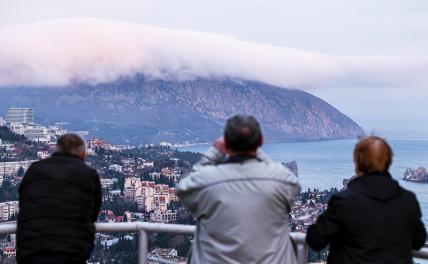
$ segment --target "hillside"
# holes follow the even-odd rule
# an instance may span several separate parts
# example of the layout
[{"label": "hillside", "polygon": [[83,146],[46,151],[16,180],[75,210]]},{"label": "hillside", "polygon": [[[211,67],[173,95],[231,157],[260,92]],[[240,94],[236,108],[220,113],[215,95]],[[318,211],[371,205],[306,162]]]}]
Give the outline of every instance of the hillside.
[{"label": "hillside", "polygon": [[77,84],[72,87],[58,88],[2,88],[3,95],[0,99],[0,113],[5,113],[10,106],[22,106],[34,108],[35,118],[38,122],[49,123],[61,121],[70,122],[69,129],[89,130],[116,143],[124,143],[128,141],[134,143],[158,142],[162,140],[173,142],[208,142],[221,135],[225,119],[236,113],[246,113],[255,115],[260,121],[268,141],[323,140],[351,138],[363,134],[363,130],[351,119],[321,99],[303,91],[276,87],[259,82],[228,79],[198,79],[186,81],[166,80],[153,80],[140,77],[121,79],[112,83],[106,83],[93,86],[85,84]]}]

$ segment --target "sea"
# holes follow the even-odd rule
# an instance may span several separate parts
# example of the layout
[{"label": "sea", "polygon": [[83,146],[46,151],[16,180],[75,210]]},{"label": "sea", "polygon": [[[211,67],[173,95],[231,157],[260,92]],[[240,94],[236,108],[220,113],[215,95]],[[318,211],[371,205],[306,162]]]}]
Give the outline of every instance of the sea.
[{"label": "sea", "polygon": [[[280,162],[287,162],[295,160],[298,166],[298,177],[303,189],[329,189],[333,187],[342,188],[344,179],[348,179],[355,174],[352,153],[357,140],[335,140],[331,141],[292,142],[288,143],[267,143],[261,148],[274,160]],[[423,215],[423,221],[428,228],[428,184],[408,182],[402,180],[404,172],[407,168],[424,167],[428,167],[428,138],[396,138],[388,140],[393,149],[394,154],[393,163],[390,169],[391,174],[399,183],[403,187],[415,193],[420,204]],[[179,149],[197,152],[205,152],[209,147],[209,145],[198,145],[196,146],[187,146]],[[427,261],[418,260],[417,263],[428,263]]]}]

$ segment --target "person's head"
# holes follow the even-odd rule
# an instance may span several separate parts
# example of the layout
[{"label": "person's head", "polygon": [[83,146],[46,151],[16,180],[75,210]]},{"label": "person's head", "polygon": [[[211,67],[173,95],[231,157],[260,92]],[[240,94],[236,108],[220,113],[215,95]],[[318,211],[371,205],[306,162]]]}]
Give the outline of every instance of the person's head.
[{"label": "person's head", "polygon": [[249,115],[240,114],[232,117],[227,120],[226,125],[224,131],[224,136],[225,144],[226,148],[230,154],[235,154],[254,153],[263,143],[263,139],[262,132],[260,126],[258,122],[253,116]]},{"label": "person's head", "polygon": [[392,162],[393,153],[391,148],[385,139],[375,136],[371,136],[360,140],[355,147],[354,151],[354,155],[355,169],[358,176],[371,173],[384,173],[388,171],[390,166]]},{"label": "person's head", "polygon": [[83,159],[85,159],[86,153],[86,146],[84,140],[79,136],[75,134],[65,134],[58,139],[56,149],[57,147],[57,152],[62,153],[66,153],[76,155],[82,158]]}]

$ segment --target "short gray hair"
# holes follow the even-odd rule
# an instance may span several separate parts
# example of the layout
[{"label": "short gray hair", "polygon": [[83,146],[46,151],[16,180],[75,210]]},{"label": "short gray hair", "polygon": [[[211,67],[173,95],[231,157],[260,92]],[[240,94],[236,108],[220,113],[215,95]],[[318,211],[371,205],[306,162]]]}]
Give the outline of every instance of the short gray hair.
[{"label": "short gray hair", "polygon": [[58,139],[57,144],[57,151],[63,153],[71,153],[75,151],[80,151],[81,149],[86,147],[85,142],[81,137],[75,134],[65,134]]}]

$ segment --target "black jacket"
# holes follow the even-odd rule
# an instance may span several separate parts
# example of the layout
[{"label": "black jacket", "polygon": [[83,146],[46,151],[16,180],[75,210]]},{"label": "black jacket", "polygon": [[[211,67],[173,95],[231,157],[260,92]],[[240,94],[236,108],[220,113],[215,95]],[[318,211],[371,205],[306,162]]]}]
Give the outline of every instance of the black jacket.
[{"label": "black jacket", "polygon": [[320,250],[330,244],[330,252],[327,263],[334,264],[345,264],[349,263],[358,264],[383,264],[403,264],[412,263],[412,249],[419,249],[424,245],[426,238],[426,231],[421,219],[421,213],[419,205],[414,194],[400,187],[394,179],[387,173],[385,174],[374,174],[357,177],[350,182],[347,189],[332,196],[327,209],[319,218],[315,224],[309,227],[307,234],[307,241],[310,247],[316,250]]},{"label": "black jacket", "polygon": [[68,254],[85,260],[89,258],[93,247],[95,231],[94,223],[97,219],[101,204],[101,190],[99,177],[96,171],[85,164],[77,155],[55,153],[51,158],[33,163],[27,171],[19,188],[19,199],[20,211],[18,217],[17,242],[17,261],[22,263],[27,258],[34,254],[41,254],[49,252]]}]

